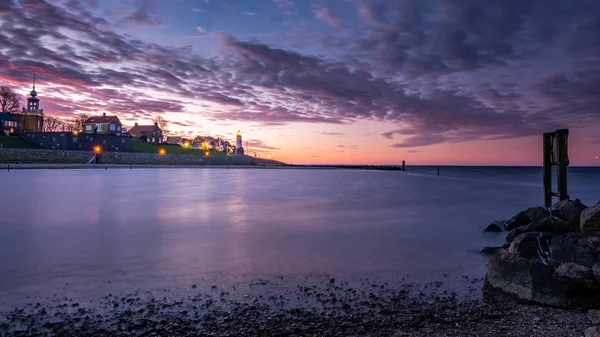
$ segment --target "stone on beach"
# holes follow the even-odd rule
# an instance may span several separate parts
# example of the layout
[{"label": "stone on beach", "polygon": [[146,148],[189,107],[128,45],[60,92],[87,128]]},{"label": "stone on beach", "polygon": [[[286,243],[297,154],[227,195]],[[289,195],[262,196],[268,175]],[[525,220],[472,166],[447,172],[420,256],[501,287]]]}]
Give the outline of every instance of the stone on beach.
[{"label": "stone on beach", "polygon": [[486,246],[480,249],[479,252],[484,254],[488,254],[490,255],[494,253],[500,249],[504,249],[508,248],[508,244],[504,244],[503,246]]},{"label": "stone on beach", "polygon": [[598,284],[594,277],[591,267],[590,268],[569,262],[560,265],[554,270],[555,275],[564,287],[566,291],[580,291],[585,292],[588,290],[594,290],[598,288]]},{"label": "stone on beach", "polygon": [[542,232],[531,232],[527,233],[524,233],[518,236],[513,240],[508,249],[509,252],[515,254],[520,257],[528,259],[538,258],[539,256],[538,250],[542,247],[542,249],[547,249],[550,245],[551,241],[555,236],[554,234]]},{"label": "stone on beach", "polygon": [[504,226],[506,222],[507,221],[500,220],[496,220],[498,221],[494,221],[486,226],[483,230],[485,232],[500,232],[504,231]]},{"label": "stone on beach", "polygon": [[591,267],[600,262],[600,236],[589,233],[570,233],[553,238],[550,247],[551,253],[551,260],[553,264],[558,264],[568,262],[572,262],[587,267]]},{"label": "stone on beach", "polygon": [[522,226],[514,229],[508,234],[506,238],[507,242],[512,242],[514,238],[523,233],[532,232],[548,232],[554,234],[564,234],[569,232],[573,232],[577,230],[577,228],[573,228],[570,224],[562,219],[555,216],[549,216],[547,217],[541,218],[525,226]]},{"label": "stone on beach", "polygon": [[581,212],[580,221],[580,228],[582,232],[600,232],[600,204],[595,205],[595,206],[588,208]]},{"label": "stone on beach", "polygon": [[547,217],[551,215],[549,211],[543,207],[532,207],[520,212],[516,215],[506,222],[505,226],[507,230],[512,230],[516,228],[530,224],[532,222],[537,220],[541,218]]},{"label": "stone on beach", "polygon": [[512,230],[507,235],[506,241],[511,243],[507,250],[501,249],[494,253],[490,260],[484,286],[484,296],[489,298],[569,308],[600,308],[600,205],[588,208],[577,199],[562,201],[551,207],[549,211],[539,207],[534,207],[521,212],[507,222],[506,227]]},{"label": "stone on beach", "polygon": [[[499,291],[502,295],[509,299],[514,299],[518,302],[531,303],[535,303],[559,307],[567,307],[567,298],[561,284],[553,275],[553,269],[536,260],[523,258],[506,250],[499,250],[491,258],[485,280],[484,292],[491,294]],[[493,297],[498,298],[494,293]]]},{"label": "stone on beach", "polygon": [[559,202],[552,206],[549,210],[551,214],[560,218],[568,222],[575,229],[573,230],[578,230],[580,226],[580,216],[582,211],[588,208],[587,206],[582,203],[578,198],[574,200],[563,200]]}]

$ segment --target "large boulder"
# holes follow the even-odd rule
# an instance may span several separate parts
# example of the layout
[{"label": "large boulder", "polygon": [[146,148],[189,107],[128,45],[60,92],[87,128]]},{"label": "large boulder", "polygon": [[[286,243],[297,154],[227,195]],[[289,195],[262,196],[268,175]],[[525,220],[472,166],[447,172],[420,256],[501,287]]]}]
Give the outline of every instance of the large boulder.
[{"label": "large boulder", "polygon": [[594,276],[591,268],[579,265],[571,262],[560,264],[554,271],[554,275],[561,283],[566,291],[571,292],[578,292],[582,294],[588,293],[597,289],[598,289],[598,283]]},{"label": "large boulder", "polygon": [[559,264],[567,262],[571,262],[588,267],[592,268],[595,264],[600,263],[600,236],[593,233],[568,233],[568,234],[557,236],[551,240],[550,248],[551,254],[551,263],[558,265]]},{"label": "large boulder", "polygon": [[600,263],[597,263],[592,267],[592,271],[594,275],[594,276],[600,283]]},{"label": "large boulder", "polygon": [[600,232],[600,203],[594,206],[586,209],[581,212],[580,219],[580,228],[582,232]]},{"label": "large boulder", "polygon": [[549,216],[547,217],[541,218],[525,226],[519,227],[514,229],[508,234],[506,238],[507,242],[512,242],[515,237],[523,233],[532,232],[547,232],[559,235],[578,230],[577,228],[573,228],[570,224],[562,219],[555,216]]},{"label": "large boulder", "polygon": [[519,227],[527,225],[532,222],[537,220],[551,215],[549,211],[543,207],[532,207],[520,212],[516,215],[506,222],[505,226],[507,230],[512,230]]},{"label": "large boulder", "polygon": [[507,250],[499,250],[491,257],[485,279],[484,288],[484,300],[489,301],[510,301],[522,303],[546,305],[565,308],[584,309],[600,309],[600,296],[599,283],[594,278],[592,269],[572,263],[561,264],[556,269],[550,264],[546,264],[537,259],[529,259],[521,257]]},{"label": "large boulder", "polygon": [[548,251],[552,240],[555,236],[554,234],[543,232],[530,232],[528,233],[524,233],[518,236],[513,240],[508,249],[509,252],[515,254],[520,257],[528,259],[539,259],[541,254],[545,254],[539,251]]},{"label": "large boulder", "polygon": [[567,222],[577,231],[580,227],[580,216],[582,211],[588,208],[587,206],[582,203],[579,199],[574,200],[563,200],[552,206],[549,210],[551,214],[560,218]]},{"label": "large boulder", "polygon": [[523,258],[506,250],[500,250],[494,254],[490,260],[487,273],[485,278],[484,293],[488,298],[492,297],[495,299],[508,299],[515,300],[522,303],[534,303],[559,307],[568,307],[568,301],[567,295],[562,285],[558,279],[553,276],[554,272],[552,268],[536,260]]}]

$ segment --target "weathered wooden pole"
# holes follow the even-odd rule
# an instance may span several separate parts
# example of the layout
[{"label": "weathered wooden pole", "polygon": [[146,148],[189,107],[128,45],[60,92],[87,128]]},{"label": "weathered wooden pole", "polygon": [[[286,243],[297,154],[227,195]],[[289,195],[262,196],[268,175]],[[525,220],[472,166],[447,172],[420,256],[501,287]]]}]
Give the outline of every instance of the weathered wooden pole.
[{"label": "weathered wooden pole", "polygon": [[[555,132],[543,134],[543,176],[544,198],[544,205],[548,208],[552,206],[552,197],[557,196],[561,201],[569,199],[567,188],[567,168],[569,164],[568,153],[568,139],[569,129],[560,129]],[[552,167],[557,165],[557,178],[558,192],[552,192]]]},{"label": "weathered wooden pole", "polygon": [[406,171],[405,162],[405,160],[403,160],[402,163],[402,171]]},{"label": "weathered wooden pole", "polygon": [[552,189],[552,167],[554,163],[553,158],[553,137],[554,133],[543,133],[543,177],[544,199],[544,203],[546,208],[551,207],[552,203],[552,198],[553,194]]},{"label": "weathered wooden pole", "polygon": [[557,138],[558,155],[557,162],[558,160],[557,167],[558,165],[557,171],[558,193],[559,200],[568,200],[569,198],[567,187],[567,166],[569,165],[568,154],[568,138],[569,130],[567,129],[556,130]]}]

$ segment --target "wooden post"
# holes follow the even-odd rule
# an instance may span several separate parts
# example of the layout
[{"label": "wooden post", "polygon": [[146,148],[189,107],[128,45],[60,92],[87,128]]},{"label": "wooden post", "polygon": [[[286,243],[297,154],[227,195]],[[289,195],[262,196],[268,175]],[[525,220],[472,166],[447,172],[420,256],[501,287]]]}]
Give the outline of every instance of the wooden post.
[{"label": "wooden post", "polygon": [[552,157],[553,151],[552,147],[553,143],[553,133],[543,133],[543,177],[544,199],[544,203],[546,208],[551,207],[552,203],[552,170],[553,162]]},{"label": "wooden post", "polygon": [[402,171],[406,171],[405,162],[405,160],[403,160],[402,163]]},{"label": "wooden post", "polygon": [[[557,196],[560,201],[569,199],[567,188],[567,168],[569,164],[568,155],[568,129],[560,129],[555,132],[543,134],[543,163],[544,167],[543,176],[544,200],[545,207],[548,208],[552,206],[552,197]],[[557,165],[557,174],[558,192],[552,192],[552,167]]]},{"label": "wooden post", "polygon": [[562,129],[556,131],[557,137],[558,156],[557,161],[557,172],[558,192],[559,200],[568,200],[569,198],[567,187],[567,167],[569,164],[567,146],[568,133],[569,133],[568,129]]},{"label": "wooden post", "polygon": [[440,168],[438,165],[437,170],[437,176],[440,176]]}]

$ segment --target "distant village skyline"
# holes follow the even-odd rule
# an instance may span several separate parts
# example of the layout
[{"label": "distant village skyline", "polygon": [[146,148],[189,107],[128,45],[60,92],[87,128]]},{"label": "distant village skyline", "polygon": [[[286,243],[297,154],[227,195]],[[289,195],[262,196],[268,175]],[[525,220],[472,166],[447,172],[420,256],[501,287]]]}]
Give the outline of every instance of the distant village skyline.
[{"label": "distant village skyline", "polygon": [[[540,165],[542,133],[561,128],[570,128],[570,158],[573,165],[598,165],[600,152],[600,116],[595,89],[600,82],[598,29],[587,25],[600,11],[591,0],[572,6],[557,0],[549,0],[543,10],[531,0],[501,3],[455,2],[436,7],[434,0],[388,2],[373,0],[258,1],[246,4],[228,0],[202,3],[145,1],[84,1],[42,0],[32,3],[10,0],[0,6],[0,84],[10,86],[22,96],[30,90],[32,70],[38,73],[45,114],[68,119],[78,113],[118,115],[128,128],[136,122],[149,123],[159,115],[170,121],[170,133],[190,138],[196,135],[220,136],[231,141],[238,129],[243,131],[252,148],[275,154],[280,160],[292,163],[331,163],[398,164],[405,160],[410,164],[503,165]],[[476,11],[479,19],[465,20]],[[554,29],[542,23],[548,21],[560,28]]]}]

